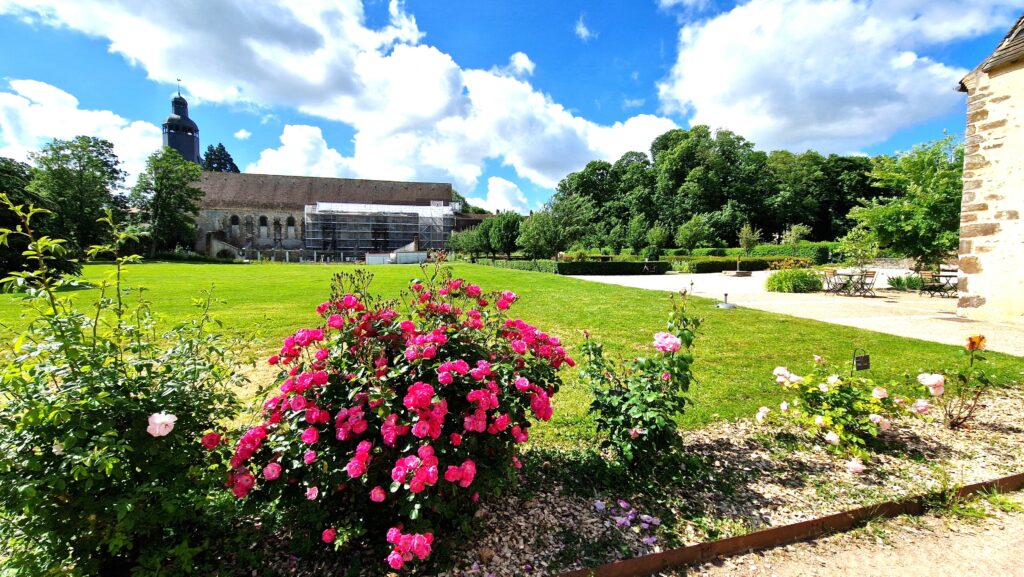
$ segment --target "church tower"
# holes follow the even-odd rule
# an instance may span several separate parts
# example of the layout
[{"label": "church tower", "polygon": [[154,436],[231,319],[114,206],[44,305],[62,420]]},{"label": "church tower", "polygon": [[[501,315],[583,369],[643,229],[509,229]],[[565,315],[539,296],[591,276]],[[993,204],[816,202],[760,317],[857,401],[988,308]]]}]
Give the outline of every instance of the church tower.
[{"label": "church tower", "polygon": [[188,102],[179,94],[172,99],[172,113],[166,120],[162,126],[163,138],[163,145],[177,150],[185,159],[200,164],[199,129],[195,122],[188,117]]}]

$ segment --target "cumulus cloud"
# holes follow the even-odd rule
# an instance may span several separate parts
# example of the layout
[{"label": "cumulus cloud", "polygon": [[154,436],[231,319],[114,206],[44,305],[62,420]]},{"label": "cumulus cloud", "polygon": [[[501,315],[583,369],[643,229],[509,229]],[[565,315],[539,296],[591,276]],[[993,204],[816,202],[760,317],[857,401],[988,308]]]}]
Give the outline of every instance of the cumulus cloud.
[{"label": "cumulus cloud", "polygon": [[535,64],[524,52],[516,52],[510,57],[508,65],[492,68],[491,72],[500,75],[505,75],[519,77],[531,76],[535,69]]},{"label": "cumulus cloud", "polygon": [[160,148],[162,142],[161,129],[156,125],[146,122],[129,120],[110,111],[81,109],[77,98],[56,86],[33,80],[14,79],[9,81],[9,91],[0,91],[0,155],[26,161],[30,152],[35,151],[52,139],[70,139],[80,135],[95,136],[113,142],[115,152],[123,163],[123,168],[128,173],[127,186],[133,184],[136,175],[144,169],[146,157]]},{"label": "cumulus cloud", "polygon": [[691,115],[691,123],[731,129],[763,146],[845,152],[886,140],[899,130],[954,110],[963,97],[952,90],[967,70],[921,55],[923,49],[1008,28],[1013,18],[1012,8],[1023,3],[1019,0],[905,0],[898,2],[870,2],[866,0],[752,0],[716,16],[681,26],[677,62],[658,88],[663,111]]},{"label": "cumulus cloud", "polygon": [[240,129],[233,134],[234,137],[239,140],[245,140],[251,137],[252,133],[250,131],[243,128],[244,129]]},{"label": "cumulus cloud", "polygon": [[500,177],[489,177],[487,183],[486,198],[472,197],[467,198],[467,202],[492,212],[503,211],[513,211],[525,215],[529,209],[526,197],[515,183]]},{"label": "cumulus cloud", "polygon": [[583,14],[581,14],[575,24],[574,31],[575,35],[581,40],[585,42],[597,37],[597,33],[593,31],[586,25]]}]

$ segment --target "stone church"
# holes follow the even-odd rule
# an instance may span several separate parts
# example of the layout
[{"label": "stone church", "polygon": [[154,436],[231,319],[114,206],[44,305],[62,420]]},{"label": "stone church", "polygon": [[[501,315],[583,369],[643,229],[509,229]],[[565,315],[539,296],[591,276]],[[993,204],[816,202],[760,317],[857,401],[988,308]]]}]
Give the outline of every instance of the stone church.
[{"label": "stone church", "polygon": [[[291,176],[204,171],[198,186],[204,192],[197,221],[196,251],[207,255],[224,257],[267,258],[277,260],[364,260],[367,253],[389,253],[398,249],[423,251],[443,249],[450,234],[471,220],[460,214],[461,204],[453,200],[453,190],[451,184]],[[163,124],[163,144],[176,150],[189,161],[200,163],[199,128],[189,116],[187,101],[179,94],[172,99],[172,113]]]},{"label": "stone church", "polygon": [[959,255],[960,275],[958,313],[970,319],[1024,322],[1024,226],[1020,217],[1024,212],[1024,16],[1022,16],[991,55],[982,62],[960,82],[960,90],[968,94]]}]

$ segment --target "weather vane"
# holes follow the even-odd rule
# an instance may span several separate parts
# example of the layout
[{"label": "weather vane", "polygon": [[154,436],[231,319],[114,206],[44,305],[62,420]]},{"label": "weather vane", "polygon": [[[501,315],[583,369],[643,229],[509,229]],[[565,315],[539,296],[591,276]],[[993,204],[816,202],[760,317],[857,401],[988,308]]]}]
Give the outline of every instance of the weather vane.
[{"label": "weather vane", "polygon": [[179,78],[177,78],[177,87],[178,95],[181,96],[180,89],[180,85],[181,79]]}]

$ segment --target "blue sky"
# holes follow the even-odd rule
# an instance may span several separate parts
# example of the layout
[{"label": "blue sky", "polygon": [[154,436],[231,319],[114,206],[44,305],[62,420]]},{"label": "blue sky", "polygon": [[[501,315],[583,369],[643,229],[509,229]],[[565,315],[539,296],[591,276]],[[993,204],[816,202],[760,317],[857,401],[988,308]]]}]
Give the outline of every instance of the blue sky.
[{"label": "blue sky", "polygon": [[22,158],[50,138],[89,134],[110,138],[132,174],[159,143],[159,130],[179,75],[205,145],[223,141],[244,171],[446,182],[487,207],[525,211],[543,204],[560,178],[594,158],[613,160],[629,149],[646,150],[651,138],[672,127],[701,123],[737,131],[762,147],[846,153],[887,153],[964,129],[964,97],[952,90],[960,77],[992,51],[1024,8],[1024,0],[900,0],[753,0],[738,3],[701,0],[658,0],[538,2],[330,0],[246,3],[231,0],[140,3],[127,0],[0,0],[0,143],[0,155]]}]

